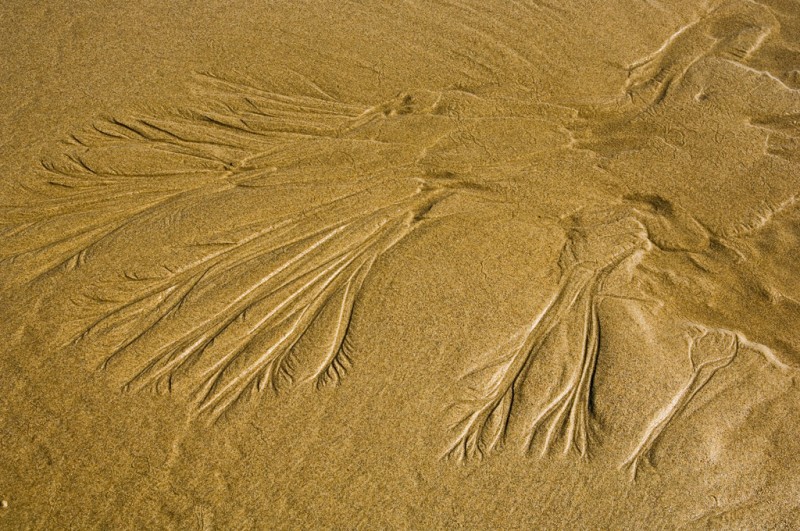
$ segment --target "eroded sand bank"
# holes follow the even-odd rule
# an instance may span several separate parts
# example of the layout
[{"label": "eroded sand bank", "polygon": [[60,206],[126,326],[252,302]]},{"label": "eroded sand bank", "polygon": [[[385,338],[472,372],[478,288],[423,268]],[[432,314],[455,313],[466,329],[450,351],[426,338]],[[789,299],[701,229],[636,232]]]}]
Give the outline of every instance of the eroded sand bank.
[{"label": "eroded sand bank", "polygon": [[620,528],[725,527],[792,528],[800,523],[800,451],[797,374],[800,369],[800,203],[800,5],[795,2],[633,3],[461,2],[142,5],[4,6],[2,125],[0,208],[1,426],[0,521],[9,527],[350,528]]}]

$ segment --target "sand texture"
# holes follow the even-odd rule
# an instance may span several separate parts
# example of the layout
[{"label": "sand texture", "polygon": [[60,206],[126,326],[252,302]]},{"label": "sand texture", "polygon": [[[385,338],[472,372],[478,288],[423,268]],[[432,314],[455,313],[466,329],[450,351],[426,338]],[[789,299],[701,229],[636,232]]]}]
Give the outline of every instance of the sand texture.
[{"label": "sand texture", "polygon": [[800,1],[785,0],[682,2],[502,1],[28,2],[10,0],[0,10],[0,527],[46,529],[798,529],[800,521]]}]

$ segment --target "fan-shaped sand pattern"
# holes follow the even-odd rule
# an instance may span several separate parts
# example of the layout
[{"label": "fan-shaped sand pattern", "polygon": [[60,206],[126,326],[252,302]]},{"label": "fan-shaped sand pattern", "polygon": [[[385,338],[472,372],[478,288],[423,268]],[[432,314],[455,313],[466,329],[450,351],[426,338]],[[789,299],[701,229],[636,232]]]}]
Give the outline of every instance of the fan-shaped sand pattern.
[{"label": "fan-shaped sand pattern", "polygon": [[[213,75],[198,75],[202,106],[146,116],[100,120],[70,139],[64,154],[41,162],[47,176],[36,213],[13,207],[5,210],[13,226],[5,231],[3,286],[50,285],[89,286],[98,317],[66,342],[123,376],[125,390],[152,388],[189,395],[197,413],[217,418],[252,390],[283,390],[305,381],[313,388],[338,383],[360,356],[354,337],[362,291],[376,263],[425,226],[446,215],[448,202],[464,200],[541,213],[540,223],[563,231],[559,284],[536,316],[466,378],[477,382],[445,455],[462,461],[489,453],[504,441],[521,386],[538,377],[532,363],[541,357],[557,357],[569,376],[565,382],[553,382],[540,408],[525,420],[524,451],[540,445],[543,454],[558,446],[591,456],[594,382],[606,327],[626,327],[603,318],[605,299],[656,301],[672,316],[739,344],[747,340],[773,366],[785,371],[800,366],[800,337],[795,326],[800,302],[793,266],[769,261],[770,247],[797,240],[796,183],[782,177],[796,169],[800,95],[770,73],[748,66],[747,61],[779,26],[769,9],[750,2],[728,2],[677,30],[661,47],[631,66],[619,98],[591,104],[539,101],[525,95],[495,94],[489,89],[410,90],[385,103],[357,105],[325,97],[283,95]],[[724,163],[736,168],[736,152],[755,137],[764,139],[763,165],[761,195],[726,189],[719,182],[740,178],[700,158],[693,141],[716,134]],[[635,471],[667,426],[717,370],[730,363],[737,349],[693,364],[692,378],[666,411],[652,423],[625,465]],[[546,185],[530,175],[550,165],[571,173],[603,170],[616,182],[613,190],[578,174],[568,207],[554,212]],[[702,205],[706,184],[746,214],[733,221],[718,219]],[[662,175],[692,165],[709,165],[709,182],[683,188]],[[725,132],[701,105],[714,96],[723,112],[737,116]],[[580,329],[576,352],[556,352],[555,334]],[[634,160],[646,160],[654,175],[627,173]],[[631,288],[627,293],[609,279],[627,275]],[[134,247],[144,250],[133,260],[122,250]]]}]

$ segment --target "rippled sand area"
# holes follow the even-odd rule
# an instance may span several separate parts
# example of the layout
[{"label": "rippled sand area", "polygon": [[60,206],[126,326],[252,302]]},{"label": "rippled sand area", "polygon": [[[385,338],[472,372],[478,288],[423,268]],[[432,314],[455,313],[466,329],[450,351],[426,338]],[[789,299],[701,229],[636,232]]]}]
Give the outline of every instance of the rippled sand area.
[{"label": "rippled sand area", "polygon": [[0,105],[0,528],[351,529],[485,529],[798,528],[800,520],[800,2],[790,0],[703,2],[410,1],[402,2],[144,2],[6,3],[0,6]]}]

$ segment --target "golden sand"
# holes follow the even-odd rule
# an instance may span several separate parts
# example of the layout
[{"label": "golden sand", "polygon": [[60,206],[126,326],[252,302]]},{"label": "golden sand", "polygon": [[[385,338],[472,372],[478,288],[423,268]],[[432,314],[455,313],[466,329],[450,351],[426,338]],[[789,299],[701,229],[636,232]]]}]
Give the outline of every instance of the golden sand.
[{"label": "golden sand", "polygon": [[0,240],[0,528],[350,529],[490,529],[795,528],[800,526],[800,265],[800,2],[789,0],[698,2],[412,1],[402,2],[6,3],[1,7]]}]

